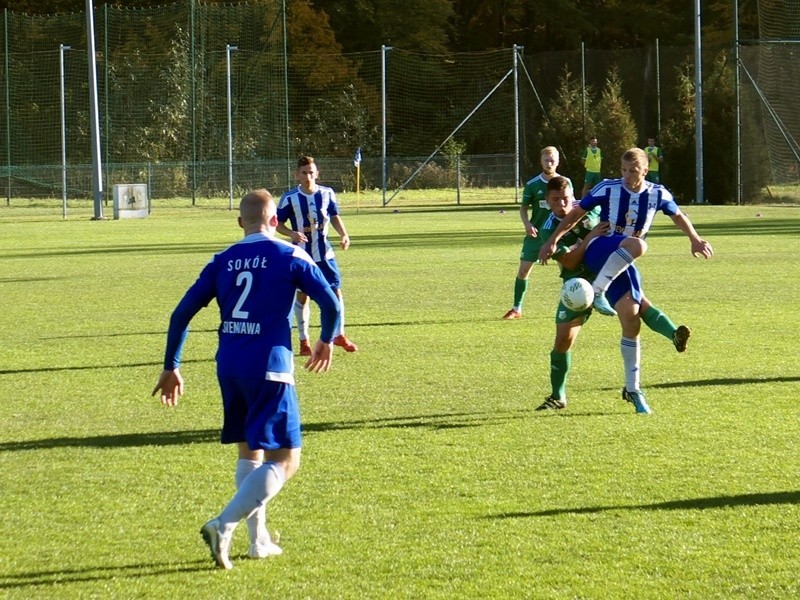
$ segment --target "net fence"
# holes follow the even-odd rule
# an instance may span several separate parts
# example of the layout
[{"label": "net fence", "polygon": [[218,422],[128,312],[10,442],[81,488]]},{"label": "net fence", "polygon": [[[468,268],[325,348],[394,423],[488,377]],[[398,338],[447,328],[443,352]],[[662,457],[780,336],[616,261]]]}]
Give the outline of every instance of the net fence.
[{"label": "net fence", "polygon": [[800,202],[800,114],[795,107],[800,93],[800,4],[792,1],[776,0],[769,2],[759,1],[759,39],[740,46],[740,91],[742,110],[741,174],[743,193],[746,200],[751,198]]},{"label": "net fence", "polygon": [[[155,8],[129,9],[104,5],[94,11],[103,175],[106,199],[116,183],[147,183],[151,198],[221,199],[262,185],[279,194],[293,184],[292,170],[298,154],[313,154],[320,162],[323,182],[343,192],[356,189],[353,153],[361,147],[360,189],[386,189],[384,199],[403,189],[457,189],[459,194],[502,194],[512,202],[516,186],[539,172],[539,150],[547,144],[562,149],[561,172],[579,182],[584,177],[580,159],[588,134],[597,134],[607,157],[615,157],[623,146],[644,143],[648,135],[672,131],[661,178],[670,186],[693,188],[692,97],[692,48],[678,47],[527,53],[522,48],[434,56],[391,47],[353,54],[332,54],[300,34],[284,39],[285,4],[279,0],[236,4],[206,4],[199,0],[184,0]],[[92,198],[86,20],[84,13],[35,16],[5,12],[0,49],[0,185],[7,199]],[[789,110],[798,90],[798,46],[784,43],[768,49],[762,43],[742,51],[742,63],[752,69],[754,85],[743,77],[742,164],[750,199],[756,199],[767,184],[796,177],[796,113]],[[728,51],[719,68],[703,68],[711,82],[705,94],[719,94],[730,123],[713,115],[711,125],[732,130],[732,65]],[[617,81],[619,99],[631,120],[630,131],[604,113],[603,97],[610,79]],[[732,178],[733,139],[721,138],[706,149],[713,164],[724,145],[728,181]],[[765,120],[765,100],[781,119]],[[613,158],[607,161],[605,176],[618,176]],[[708,52],[710,63],[721,53]]]}]

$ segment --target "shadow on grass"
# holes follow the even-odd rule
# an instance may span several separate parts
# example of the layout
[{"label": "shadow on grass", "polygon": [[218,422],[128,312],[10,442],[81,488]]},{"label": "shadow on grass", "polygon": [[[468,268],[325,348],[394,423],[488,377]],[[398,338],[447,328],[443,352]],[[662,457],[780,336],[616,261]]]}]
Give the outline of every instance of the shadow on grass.
[{"label": "shadow on grass", "polygon": [[[0,370],[0,376],[27,373],[39,373],[69,371],[133,368],[140,367],[163,367],[163,360],[143,363],[131,363],[112,365],[71,366],[63,367],[46,367]],[[206,359],[194,359],[182,361],[182,364],[214,362],[214,358]]]},{"label": "shadow on grass", "polygon": [[713,386],[724,386],[748,384],[758,384],[781,383],[800,382],[800,376],[782,376],[778,377],[763,377],[741,378],[719,378],[700,380],[662,383],[646,386],[652,388],[673,388],[690,387]]},{"label": "shadow on grass", "polygon": [[[220,433],[218,429],[166,432],[135,433],[103,435],[84,437],[63,437],[16,441],[0,443],[0,452],[9,452],[52,449],[68,447],[89,448],[127,448],[153,446],[165,446],[201,443],[219,443]],[[303,435],[336,431],[382,429],[414,429],[447,430],[482,426],[507,422],[527,416],[529,411],[521,411],[517,414],[500,415],[495,413],[452,413],[428,415],[413,417],[399,417],[313,423],[303,423]]]},{"label": "shadow on grass", "polygon": [[82,568],[25,572],[16,574],[0,576],[0,589],[8,589],[41,586],[53,586],[74,583],[81,583],[114,579],[139,579],[145,577],[206,571],[213,570],[212,564],[207,560],[197,560],[170,564],[161,563],[121,565],[115,566],[89,566]]},{"label": "shadow on grass", "polygon": [[759,506],[789,504],[800,504],[800,490],[792,491],[744,494],[729,496],[721,496],[669,501],[649,504],[598,506],[573,508],[551,509],[539,511],[504,513],[485,517],[495,519],[504,519],[555,516],[570,514],[593,514],[611,511],[632,510],[702,510],[722,508],[731,508],[743,506]]}]

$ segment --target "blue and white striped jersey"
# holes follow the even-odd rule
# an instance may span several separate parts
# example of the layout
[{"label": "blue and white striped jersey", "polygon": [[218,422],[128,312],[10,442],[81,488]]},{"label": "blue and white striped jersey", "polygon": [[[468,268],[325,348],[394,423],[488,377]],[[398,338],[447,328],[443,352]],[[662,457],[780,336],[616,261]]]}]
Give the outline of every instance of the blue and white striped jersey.
[{"label": "blue and white striped jersey", "polygon": [[299,245],[312,257],[315,262],[320,262],[334,257],[334,251],[328,240],[328,231],[331,217],[339,215],[339,210],[334,191],[329,187],[319,185],[313,194],[305,194],[298,187],[285,193],[280,200],[277,214],[280,224],[290,220],[292,230],[304,232],[309,241]]},{"label": "blue and white striped jersey", "polygon": [[645,181],[642,190],[638,193],[632,193],[624,185],[622,179],[607,179],[599,183],[580,202],[581,208],[588,211],[595,207],[600,206],[600,221],[611,223],[611,233],[644,238],[651,227],[656,212],[660,211],[669,216],[679,213],[679,208],[671,193],[661,185]]},{"label": "blue and white striped jersey", "polygon": [[289,243],[260,233],[247,236],[213,257],[184,296],[171,316],[167,339],[164,369],[176,369],[179,365],[183,346],[192,317],[216,298],[220,311],[219,343],[216,358],[218,376],[252,377],[293,384],[294,361],[291,346],[291,328],[290,315],[297,289],[301,290],[317,302],[321,307],[322,341],[330,342],[338,325],[340,314],[339,301],[319,268],[303,250]]}]

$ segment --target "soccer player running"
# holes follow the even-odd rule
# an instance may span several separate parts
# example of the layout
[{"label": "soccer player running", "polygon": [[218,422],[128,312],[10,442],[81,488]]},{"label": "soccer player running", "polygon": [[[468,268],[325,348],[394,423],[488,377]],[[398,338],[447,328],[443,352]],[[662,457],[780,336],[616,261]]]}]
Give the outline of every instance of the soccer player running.
[{"label": "soccer player running", "polygon": [[[619,308],[618,312],[623,338],[638,340],[641,322],[671,341],[679,353],[685,351],[690,331],[685,325],[677,326],[645,297],[639,272],[633,264],[627,270],[613,281],[607,295]],[[550,356],[551,393],[536,410],[562,409],[567,407],[566,382],[571,366],[571,350],[583,325],[587,322],[592,312],[591,307],[581,311],[573,311],[560,302],[556,312],[556,336]],[[599,222],[599,207],[594,207],[560,239],[556,249],[552,256],[559,264],[561,278],[565,281],[574,277],[580,277],[592,282],[595,276],[582,261],[587,247],[595,237],[607,234],[610,224]],[[551,211],[551,216],[539,232],[542,238],[547,239],[567,215],[574,203],[571,186],[565,178],[554,177],[547,184],[547,198]],[[626,381],[625,388],[639,390],[641,354],[623,351]],[[651,411],[642,393],[623,393],[623,398],[634,404],[636,412],[648,415]]]},{"label": "soccer player running", "polygon": [[[318,185],[319,170],[314,158],[310,156],[300,156],[295,173],[299,185],[282,196],[278,205],[278,232],[291,238],[293,243],[304,249],[313,259],[322,271],[338,298],[341,306],[341,320],[332,343],[348,352],[355,352],[359,347],[345,336],[344,304],[341,289],[341,277],[333,249],[327,236],[330,224],[340,236],[340,247],[346,251],[350,245],[350,239],[340,215],[335,193],[330,187]],[[301,356],[312,355],[309,340],[309,323],[310,313],[307,296],[300,290],[293,307],[299,335]],[[288,219],[291,229],[283,225]]]},{"label": "soccer player running", "polygon": [[538,254],[541,244],[541,240],[537,235],[539,229],[551,214],[546,198],[547,194],[546,187],[549,180],[558,175],[557,170],[559,163],[559,152],[554,146],[547,146],[541,150],[540,162],[542,167],[542,172],[527,182],[523,192],[519,213],[526,232],[522,248],[519,267],[514,287],[514,300],[512,308],[504,314],[503,319],[510,320],[521,318],[523,301],[528,288],[528,281],[533,266],[538,260]]},{"label": "soccer player running", "polygon": [[180,359],[191,319],[214,298],[217,302],[221,320],[216,361],[224,414],[221,438],[223,444],[238,444],[238,458],[235,471],[236,493],[221,513],[201,527],[201,533],[218,567],[230,569],[229,547],[234,530],[242,519],[246,519],[250,536],[249,557],[262,558],[283,552],[271,540],[266,527],[266,505],[299,468],[301,447],[301,423],[295,386],[289,317],[297,288],[313,298],[321,308],[321,335],[304,367],[313,372],[326,372],[331,366],[333,333],[338,325],[340,310],[338,299],[322,273],[304,250],[273,237],[277,225],[276,206],[269,192],[262,189],[248,193],[240,203],[238,223],[244,229],[244,238],[213,257],[171,314],[163,369],[152,395],[160,391],[162,405],[176,406],[183,393],[183,379],[179,371]]}]

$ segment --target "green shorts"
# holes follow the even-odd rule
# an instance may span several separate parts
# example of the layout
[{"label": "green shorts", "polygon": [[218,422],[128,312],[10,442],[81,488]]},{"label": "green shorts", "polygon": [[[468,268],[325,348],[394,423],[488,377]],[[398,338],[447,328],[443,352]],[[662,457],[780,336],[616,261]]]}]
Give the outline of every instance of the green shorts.
[{"label": "green shorts", "polygon": [[660,174],[658,171],[654,172],[649,170],[645,177],[646,180],[651,182],[654,183],[659,184],[660,182]]},{"label": "green shorts", "polygon": [[600,173],[590,172],[586,171],[585,177],[584,184],[593,187],[602,181],[602,174]]},{"label": "green shorts", "polygon": [[566,307],[560,300],[557,308],[555,320],[556,324],[568,323],[582,316],[583,316],[583,325],[589,320],[593,309],[590,307],[582,311],[573,311]]},{"label": "green shorts", "polygon": [[534,263],[538,262],[539,258],[539,252],[542,246],[542,242],[539,238],[526,235],[523,241],[522,252],[521,250],[520,260],[523,261]]}]

